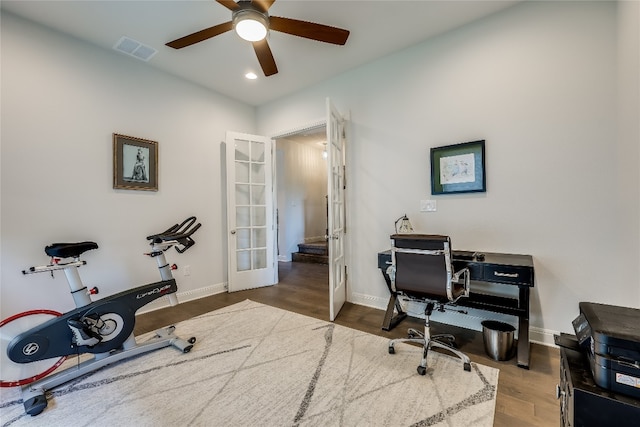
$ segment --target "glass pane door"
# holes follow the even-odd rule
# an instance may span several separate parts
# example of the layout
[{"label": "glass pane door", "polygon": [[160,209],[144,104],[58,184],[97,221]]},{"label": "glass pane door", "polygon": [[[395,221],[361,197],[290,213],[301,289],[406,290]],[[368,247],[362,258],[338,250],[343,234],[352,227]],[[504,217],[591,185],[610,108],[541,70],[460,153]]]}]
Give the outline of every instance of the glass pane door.
[{"label": "glass pane door", "polygon": [[274,280],[274,250],[272,164],[271,165],[272,141],[265,137],[228,132],[227,141],[228,211],[228,223],[230,232],[229,245],[229,290],[232,291],[273,284]]}]

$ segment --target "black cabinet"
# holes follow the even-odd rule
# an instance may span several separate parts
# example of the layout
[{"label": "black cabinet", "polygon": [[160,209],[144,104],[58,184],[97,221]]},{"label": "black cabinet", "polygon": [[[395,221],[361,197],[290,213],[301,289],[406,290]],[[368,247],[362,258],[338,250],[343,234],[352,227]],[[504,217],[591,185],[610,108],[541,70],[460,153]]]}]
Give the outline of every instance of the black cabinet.
[{"label": "black cabinet", "polygon": [[560,364],[560,382],[557,392],[560,403],[560,425],[564,427],[637,427],[640,422],[640,400],[606,390],[596,385],[592,376],[588,360],[584,354],[578,351],[567,348],[561,347],[560,352],[561,357]]}]

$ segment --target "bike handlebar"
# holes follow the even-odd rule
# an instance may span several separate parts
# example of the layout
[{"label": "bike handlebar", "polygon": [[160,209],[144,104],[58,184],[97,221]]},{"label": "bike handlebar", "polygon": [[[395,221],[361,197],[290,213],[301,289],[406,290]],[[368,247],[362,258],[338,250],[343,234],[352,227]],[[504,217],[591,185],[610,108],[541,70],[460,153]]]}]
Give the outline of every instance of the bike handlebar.
[{"label": "bike handlebar", "polygon": [[188,249],[196,243],[191,236],[201,227],[201,223],[195,224],[196,220],[196,216],[191,216],[185,220],[180,224],[176,224],[161,233],[155,234],[147,237],[147,240],[152,240],[151,244],[158,243],[165,241],[177,241],[183,248],[176,246],[176,250],[180,253],[184,253]]}]

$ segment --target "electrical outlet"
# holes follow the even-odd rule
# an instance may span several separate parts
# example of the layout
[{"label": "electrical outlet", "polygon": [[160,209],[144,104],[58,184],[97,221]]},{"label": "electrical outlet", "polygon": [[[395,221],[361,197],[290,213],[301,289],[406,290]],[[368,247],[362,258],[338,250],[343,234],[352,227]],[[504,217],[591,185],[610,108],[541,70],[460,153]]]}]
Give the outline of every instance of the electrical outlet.
[{"label": "electrical outlet", "polygon": [[189,265],[185,265],[183,268],[183,272],[184,276],[190,276],[191,274],[191,266]]},{"label": "electrical outlet", "polygon": [[437,205],[436,200],[421,200],[420,203],[420,211],[423,212],[436,212],[437,210]]}]

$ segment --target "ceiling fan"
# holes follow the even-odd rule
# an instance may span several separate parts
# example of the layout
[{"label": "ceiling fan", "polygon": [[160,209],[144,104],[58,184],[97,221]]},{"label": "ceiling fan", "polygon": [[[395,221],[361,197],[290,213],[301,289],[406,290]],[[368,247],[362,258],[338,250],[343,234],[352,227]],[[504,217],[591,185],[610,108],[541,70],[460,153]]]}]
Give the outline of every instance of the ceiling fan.
[{"label": "ceiling fan", "polygon": [[180,49],[200,42],[234,29],[244,39],[252,42],[257,57],[265,76],[275,75],[278,71],[273,55],[266,39],[267,31],[272,30],[318,41],[339,45],[345,45],[350,32],[346,30],[329,26],[295,19],[273,16],[269,16],[268,10],[276,0],[243,0],[236,2],[232,0],[215,0],[232,11],[232,20],[227,22],[210,27],[167,43],[166,45],[176,49]]}]

